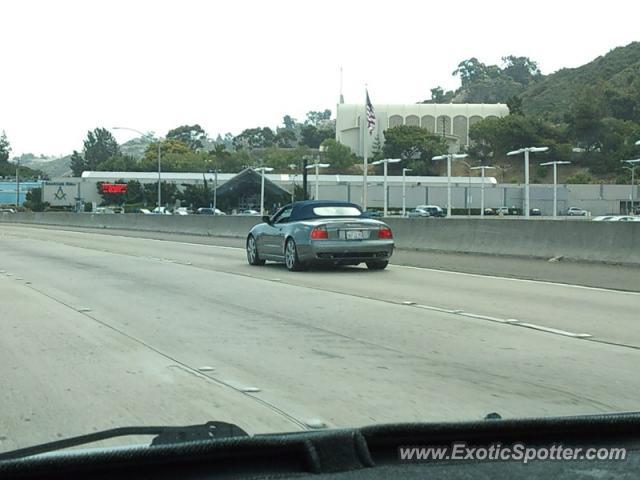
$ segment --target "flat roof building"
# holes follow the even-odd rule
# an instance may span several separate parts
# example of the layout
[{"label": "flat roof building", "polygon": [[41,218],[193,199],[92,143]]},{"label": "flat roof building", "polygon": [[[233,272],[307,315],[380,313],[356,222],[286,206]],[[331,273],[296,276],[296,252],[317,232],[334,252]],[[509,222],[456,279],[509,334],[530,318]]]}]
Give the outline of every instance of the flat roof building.
[{"label": "flat roof building", "polygon": [[508,115],[509,111],[505,104],[373,104],[376,118],[376,126],[371,136],[365,134],[367,127],[364,104],[337,104],[336,123],[336,140],[347,146],[358,156],[363,156],[365,142],[369,156],[372,152],[375,139],[379,139],[381,148],[384,144],[384,131],[390,128],[401,125],[410,125],[422,127],[435,134],[443,135],[448,143],[450,152],[457,152],[464,146],[469,145],[469,130],[472,125],[486,118],[498,118]]}]

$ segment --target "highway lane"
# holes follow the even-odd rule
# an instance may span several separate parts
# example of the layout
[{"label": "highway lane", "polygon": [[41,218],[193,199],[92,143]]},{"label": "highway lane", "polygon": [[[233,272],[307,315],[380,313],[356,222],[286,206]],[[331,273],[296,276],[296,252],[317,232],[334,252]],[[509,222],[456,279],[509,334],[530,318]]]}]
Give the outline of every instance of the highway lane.
[{"label": "highway lane", "polygon": [[[257,268],[247,265],[242,249],[191,244],[187,242],[142,240],[134,241],[129,237],[97,235],[82,232],[8,226],[4,231],[13,236],[59,242],[71,246],[171,262],[189,263],[194,267],[248,276],[313,288],[397,303],[412,302],[420,305],[503,320],[515,320],[578,334],[587,334],[598,340],[640,347],[640,324],[637,319],[640,306],[640,292],[623,292],[597,288],[585,288],[579,285],[560,285],[549,282],[539,282],[397,266],[393,266],[386,272],[371,272],[362,267],[318,270],[290,274],[283,266],[269,263],[264,267]],[[636,269],[636,281],[631,283],[640,286],[640,269]]]},{"label": "highway lane", "polygon": [[[397,267],[378,273],[359,268],[290,273],[280,266],[248,267],[242,250],[44,229],[4,226],[0,231],[0,316],[4,330],[0,344],[1,381],[0,450],[118,425],[199,423],[212,419],[232,421],[252,432],[297,430],[319,421],[331,427],[398,421],[477,419],[494,410],[505,416],[558,415],[639,409],[638,349],[599,342],[640,344],[636,317],[640,300],[636,294]],[[529,322],[594,335],[596,342],[405,304],[407,300],[420,305]]]}]

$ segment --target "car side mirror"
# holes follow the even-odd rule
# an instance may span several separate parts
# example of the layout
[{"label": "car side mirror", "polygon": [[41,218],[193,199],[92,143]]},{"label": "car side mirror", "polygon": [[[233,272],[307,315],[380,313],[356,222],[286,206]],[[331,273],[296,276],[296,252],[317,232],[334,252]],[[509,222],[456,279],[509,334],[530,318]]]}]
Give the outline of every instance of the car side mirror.
[{"label": "car side mirror", "polygon": [[262,217],[262,221],[270,225],[272,224],[271,219],[271,217],[267,215],[265,215]]}]

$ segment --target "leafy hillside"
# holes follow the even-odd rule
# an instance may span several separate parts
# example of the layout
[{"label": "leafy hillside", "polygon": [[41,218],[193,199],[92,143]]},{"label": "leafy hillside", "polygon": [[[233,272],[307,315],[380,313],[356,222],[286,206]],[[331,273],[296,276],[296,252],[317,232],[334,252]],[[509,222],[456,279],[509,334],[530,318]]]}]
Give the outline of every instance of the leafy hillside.
[{"label": "leafy hillside", "polygon": [[521,95],[524,112],[528,114],[545,116],[552,120],[562,120],[570,110],[573,103],[583,91],[596,87],[602,98],[596,99],[603,102],[611,117],[640,122],[640,42],[635,42],[624,47],[619,47],[583,66],[572,69],[563,69],[555,73],[543,77],[529,86]]}]

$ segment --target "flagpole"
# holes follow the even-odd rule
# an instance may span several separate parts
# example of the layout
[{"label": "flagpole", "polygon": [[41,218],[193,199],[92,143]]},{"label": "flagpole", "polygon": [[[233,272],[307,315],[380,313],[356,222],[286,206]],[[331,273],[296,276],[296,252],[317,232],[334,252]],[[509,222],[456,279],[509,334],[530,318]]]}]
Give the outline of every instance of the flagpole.
[{"label": "flagpole", "polygon": [[367,211],[367,188],[368,180],[367,178],[368,168],[367,135],[368,131],[368,123],[367,104],[368,96],[367,87],[365,84],[365,97],[363,121],[361,123],[363,130],[363,185],[362,206],[364,211]]}]

